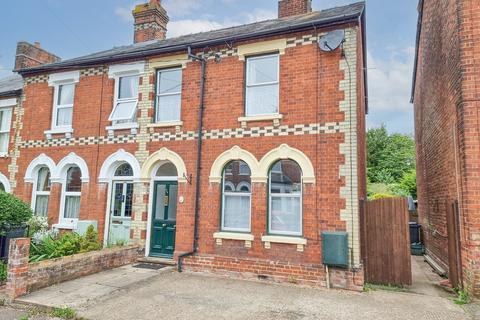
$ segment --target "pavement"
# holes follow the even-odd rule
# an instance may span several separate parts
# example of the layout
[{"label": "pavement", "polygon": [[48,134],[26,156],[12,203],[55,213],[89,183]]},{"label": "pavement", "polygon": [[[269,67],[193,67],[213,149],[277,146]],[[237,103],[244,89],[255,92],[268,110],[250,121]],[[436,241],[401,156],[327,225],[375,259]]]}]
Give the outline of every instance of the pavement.
[{"label": "pavement", "polygon": [[274,319],[374,319],[388,319],[417,320],[421,319],[450,320],[472,319],[465,311],[438,292],[438,294],[393,292],[379,290],[362,293],[301,287],[296,285],[249,281],[198,274],[177,273],[171,266],[160,270],[141,269],[126,266],[46,288],[18,299],[24,303],[44,306],[67,307],[75,309],[79,315],[88,319],[116,320],[129,319]]}]

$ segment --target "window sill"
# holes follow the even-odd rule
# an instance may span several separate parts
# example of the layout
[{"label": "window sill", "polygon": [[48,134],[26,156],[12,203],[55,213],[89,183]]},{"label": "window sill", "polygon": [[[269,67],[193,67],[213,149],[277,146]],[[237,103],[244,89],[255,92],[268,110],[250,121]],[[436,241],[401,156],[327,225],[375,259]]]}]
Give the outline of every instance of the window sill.
[{"label": "window sill", "polygon": [[293,244],[298,246],[297,247],[297,251],[302,252],[304,251],[304,247],[307,243],[307,239],[300,237],[277,236],[276,236],[262,236],[262,242],[264,242],[264,246],[267,250],[271,248],[271,243]]},{"label": "window sill", "polygon": [[64,134],[66,138],[71,138],[72,135],[74,131],[73,128],[59,128],[57,129],[53,129],[45,131],[44,132],[45,135],[48,140],[51,140],[53,135],[62,135]]},{"label": "window sill", "polygon": [[109,136],[113,136],[115,130],[130,130],[131,132],[131,134],[137,134],[138,126],[138,124],[136,123],[124,123],[126,124],[122,124],[114,125],[106,127]]},{"label": "window sill", "polygon": [[248,122],[269,121],[273,121],[275,126],[280,124],[280,120],[284,118],[282,114],[270,114],[272,115],[267,115],[249,116],[239,117],[238,120],[242,125],[242,127],[245,127]]},{"label": "window sill", "polygon": [[55,224],[52,226],[54,229],[69,230],[75,230],[76,228],[76,226],[72,223],[73,224],[67,223],[57,223],[59,224]]},{"label": "window sill", "polygon": [[245,247],[247,248],[251,248],[251,244],[255,237],[251,234],[244,233],[224,232],[217,232],[213,234],[214,239],[216,239],[216,244],[218,245],[222,245],[222,241],[223,239],[228,240],[234,240],[245,241]]},{"label": "window sill", "polygon": [[9,156],[8,152],[0,152],[0,158],[8,158]]},{"label": "window sill", "polygon": [[167,121],[163,122],[159,122],[153,123],[147,125],[147,128],[151,129],[160,128],[166,128],[175,127],[177,131],[180,131],[180,129],[183,125],[183,121]]}]

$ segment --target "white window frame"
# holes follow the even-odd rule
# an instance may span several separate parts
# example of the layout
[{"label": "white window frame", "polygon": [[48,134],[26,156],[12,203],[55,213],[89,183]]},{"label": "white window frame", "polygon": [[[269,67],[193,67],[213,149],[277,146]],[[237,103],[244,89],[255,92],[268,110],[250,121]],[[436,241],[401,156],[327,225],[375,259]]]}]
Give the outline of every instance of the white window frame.
[{"label": "white window frame", "polygon": [[[245,82],[245,117],[249,118],[250,117],[254,118],[259,117],[275,115],[279,115],[280,113],[280,53],[275,53],[273,54],[265,54],[257,56],[246,57]],[[277,112],[271,113],[260,113],[250,114],[248,111],[249,100],[248,97],[248,92],[249,88],[253,88],[265,86],[271,86],[273,85],[277,85],[277,95],[278,99]],[[277,81],[270,82],[258,83],[253,84],[249,83],[249,73],[250,68],[249,68],[251,61],[261,60],[267,57],[277,57]]]},{"label": "white window frame", "polygon": [[[157,69],[156,74],[156,83],[155,118],[155,123],[164,123],[179,122],[181,121],[182,103],[183,76],[183,67],[173,67],[171,68]],[[180,96],[180,103],[179,108],[180,110],[178,119],[160,120],[158,119],[160,105],[159,101],[161,97],[165,97],[166,96]],[[160,74],[163,72],[170,72],[172,71],[180,71],[181,77],[181,83],[180,88],[178,92],[160,94]]]},{"label": "white window frame", "polygon": [[112,111],[109,116],[109,120],[113,123],[105,129],[109,132],[109,136],[113,134],[114,130],[131,129],[132,134],[136,134],[138,127],[137,118],[135,121],[123,123],[116,123],[111,120],[117,106],[118,106],[118,102],[136,102],[135,112],[138,112],[138,96],[135,98],[123,99],[119,99],[119,94],[120,78],[125,77],[134,76],[138,76],[138,93],[140,92],[140,79],[145,71],[145,62],[136,62],[135,63],[127,64],[111,65],[109,68],[109,78],[114,79],[115,83],[113,104]]},{"label": "white window frame", "polygon": [[[73,71],[67,72],[58,73],[50,75],[48,80],[49,86],[54,86],[54,92],[52,112],[52,116],[51,129],[44,132],[50,139],[52,134],[60,134],[64,133],[70,135],[73,131],[73,117],[75,101],[75,97],[76,85],[79,81],[80,75],[80,71]],[[73,103],[65,105],[58,105],[58,102],[60,86],[64,85],[73,85]],[[72,108],[72,123],[69,125],[57,126],[57,116],[58,110],[63,108]]]},{"label": "white window frame", "polygon": [[10,142],[10,136],[11,126],[13,115],[13,107],[11,106],[5,106],[5,107],[0,105],[0,112],[10,111],[9,112],[9,120],[7,126],[7,128],[1,128],[1,125],[0,128],[0,135],[6,135],[7,137],[7,146],[6,150],[0,150],[0,157],[4,157],[8,156],[9,152]]},{"label": "white window frame", "polygon": [[[247,233],[251,233],[251,223],[252,201],[252,197],[251,186],[250,188],[250,192],[236,192],[235,187],[230,181],[225,181],[226,167],[224,169],[224,174],[222,180],[222,190],[221,188],[222,195],[222,199],[221,222],[221,232],[232,232]],[[225,227],[224,222],[225,224],[225,210],[226,206],[225,205],[226,201],[225,200],[226,196],[239,197],[244,197],[249,196],[249,220],[248,218],[249,223],[248,228],[235,228]],[[229,184],[232,189],[232,192],[225,192],[225,184]]]},{"label": "white window frame", "polygon": [[[123,74],[125,75],[120,75],[115,78],[115,93],[114,104],[110,115],[108,120],[112,122],[113,127],[131,126],[133,124],[137,124],[136,119],[134,120],[136,112],[138,111],[138,102],[139,80],[139,76],[135,74]],[[119,98],[120,90],[120,83],[122,78],[129,78],[131,77],[136,77],[138,86],[137,89],[137,97]],[[113,116],[118,107],[121,103],[134,103],[135,105],[132,113],[131,111],[130,117],[118,119],[114,119]],[[127,121],[120,123],[115,123],[118,121]]]},{"label": "white window frame", "polygon": [[[268,191],[269,195],[268,204],[268,235],[279,235],[294,236],[299,237],[303,236],[303,180],[300,184],[300,193],[272,193],[271,190],[272,179],[271,175],[274,170],[270,170],[269,176]],[[272,230],[272,210],[273,196],[279,198],[299,198],[300,200],[299,209],[300,207],[299,218],[299,225],[300,229],[299,232],[278,231]]]},{"label": "white window frame", "polygon": [[60,205],[60,211],[59,224],[55,227],[62,229],[75,229],[78,222],[79,218],[65,218],[65,213],[66,197],[80,197],[80,205],[81,203],[81,192],[68,192],[66,191],[68,172],[72,167],[77,166],[81,172],[82,176],[81,178],[82,190],[83,188],[83,173],[82,168],[76,165],[67,167],[69,168],[65,170],[65,174],[63,178],[62,185],[62,191]]},{"label": "white window frame", "polygon": [[[40,196],[48,196],[49,200],[48,200],[50,203],[50,192],[52,191],[39,191],[37,190],[38,186],[39,173],[42,168],[45,168],[49,170],[50,174],[50,183],[51,181],[51,174],[52,174],[49,167],[45,166],[41,166],[36,172],[36,176],[34,182],[33,187],[31,208],[34,214],[37,215],[36,211],[37,197]],[[48,211],[47,213],[47,218],[48,216]],[[51,188],[51,183],[50,186]]]}]

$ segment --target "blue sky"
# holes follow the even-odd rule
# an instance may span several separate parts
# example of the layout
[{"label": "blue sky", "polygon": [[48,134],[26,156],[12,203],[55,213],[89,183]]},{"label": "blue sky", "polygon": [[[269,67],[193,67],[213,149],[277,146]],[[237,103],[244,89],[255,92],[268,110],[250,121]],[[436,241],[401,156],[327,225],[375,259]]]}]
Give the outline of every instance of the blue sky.
[{"label": "blue sky", "polygon": [[[27,0],[17,1],[7,0],[2,3],[2,16],[0,20],[0,77],[8,75],[13,66],[16,43],[21,40],[32,42],[37,41],[41,42],[42,47],[66,59],[118,46],[132,43],[133,33],[131,10],[135,4],[145,2],[132,0]],[[390,132],[413,133],[413,107],[409,102],[413,64],[418,0],[367,0],[367,22],[370,113],[367,118],[369,127],[375,127],[385,123]],[[277,15],[277,0],[162,0],[171,18],[168,36],[172,36],[273,18]],[[313,0],[314,9],[321,9],[356,2],[355,0]]]}]

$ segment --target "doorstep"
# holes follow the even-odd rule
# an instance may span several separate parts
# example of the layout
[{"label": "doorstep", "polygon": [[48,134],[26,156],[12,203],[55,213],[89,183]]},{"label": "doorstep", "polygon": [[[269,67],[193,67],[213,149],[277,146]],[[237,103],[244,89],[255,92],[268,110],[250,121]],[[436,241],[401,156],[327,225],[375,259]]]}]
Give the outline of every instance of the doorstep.
[{"label": "doorstep", "polygon": [[177,265],[176,261],[172,259],[161,258],[153,257],[142,257],[137,259],[137,262],[147,263],[156,264],[160,264],[164,265],[173,266]]}]

